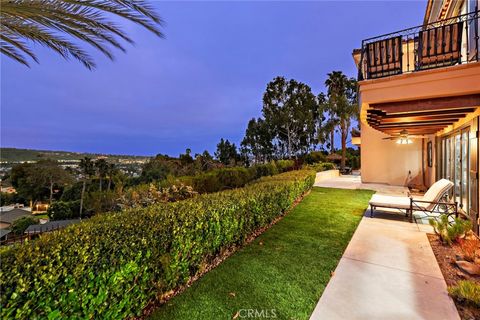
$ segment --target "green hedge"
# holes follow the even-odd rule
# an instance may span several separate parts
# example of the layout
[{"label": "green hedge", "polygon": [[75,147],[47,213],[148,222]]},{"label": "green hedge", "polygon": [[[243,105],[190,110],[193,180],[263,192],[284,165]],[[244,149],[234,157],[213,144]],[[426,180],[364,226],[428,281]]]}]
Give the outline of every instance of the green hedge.
[{"label": "green hedge", "polygon": [[317,172],[325,171],[326,170],[332,170],[336,168],[335,165],[335,164],[328,162],[320,162],[311,164],[304,165],[305,170],[306,169],[314,170]]},{"label": "green hedge", "polygon": [[[158,182],[158,186],[162,188],[167,188],[176,185],[184,185],[191,186],[197,193],[210,193],[242,187],[255,180],[264,176],[269,176],[289,171],[295,169],[295,162],[292,160],[278,160],[263,164],[257,164],[247,168],[243,167],[235,167],[219,168],[204,172],[191,176],[174,177],[170,176],[163,180]],[[140,194],[149,188],[151,184],[144,184],[129,188],[128,192],[138,192]]]},{"label": "green hedge", "polygon": [[53,233],[44,235],[39,239],[27,244],[2,249],[0,253],[1,315],[3,319],[11,318],[34,319],[44,318],[95,319],[120,319],[140,314],[149,301],[187,282],[190,277],[202,271],[219,253],[233,245],[242,244],[253,231],[269,223],[287,209],[298,197],[311,188],[315,175],[314,171],[300,170],[264,178],[244,188],[203,195],[179,202],[156,205],[124,212],[98,215],[81,223]]}]

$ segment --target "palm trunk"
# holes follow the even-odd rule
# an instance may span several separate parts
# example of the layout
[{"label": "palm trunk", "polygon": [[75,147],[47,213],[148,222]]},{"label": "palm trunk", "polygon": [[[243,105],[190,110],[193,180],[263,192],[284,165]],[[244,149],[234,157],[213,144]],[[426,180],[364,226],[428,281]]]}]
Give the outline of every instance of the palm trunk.
[{"label": "palm trunk", "polygon": [[99,190],[101,193],[102,189],[102,181],[103,183],[102,179],[103,180],[101,176],[99,179]]},{"label": "palm trunk", "polygon": [[86,186],[86,181],[84,178],[83,182],[81,195],[80,204],[80,209],[79,216],[81,220],[83,209],[83,205],[84,197]]},{"label": "palm trunk", "polygon": [[50,193],[49,200],[50,205],[52,204],[53,196],[53,181],[50,181],[50,185],[49,189]]},{"label": "palm trunk", "polygon": [[341,167],[342,171],[343,171],[345,167],[346,157],[346,147],[347,131],[346,127],[345,120],[342,120],[340,126],[341,124],[341,136],[342,142],[341,140],[342,148],[342,152]]},{"label": "palm trunk", "polygon": [[110,190],[111,188],[111,177],[109,177],[107,189]]}]

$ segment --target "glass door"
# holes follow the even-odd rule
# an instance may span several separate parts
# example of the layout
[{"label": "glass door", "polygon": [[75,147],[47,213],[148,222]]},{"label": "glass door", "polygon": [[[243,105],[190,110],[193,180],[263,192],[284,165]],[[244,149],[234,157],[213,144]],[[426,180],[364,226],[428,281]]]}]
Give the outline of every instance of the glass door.
[{"label": "glass door", "polygon": [[470,155],[469,140],[469,134],[470,128],[465,128],[442,140],[443,155],[442,164],[442,176],[455,184],[450,194],[451,198],[458,203],[459,207],[468,212],[470,206],[469,199],[469,159]]},{"label": "glass door", "polygon": [[469,200],[468,202],[469,194],[469,151],[469,128],[462,130],[461,135],[461,195],[461,200],[459,204],[467,214],[469,211]]},{"label": "glass door", "polygon": [[460,206],[462,202],[461,199],[461,190],[462,166],[461,159],[462,161],[461,144],[461,135],[457,133],[454,137],[454,175],[453,173],[454,178],[453,183],[454,181],[454,198],[455,200],[459,205]]}]

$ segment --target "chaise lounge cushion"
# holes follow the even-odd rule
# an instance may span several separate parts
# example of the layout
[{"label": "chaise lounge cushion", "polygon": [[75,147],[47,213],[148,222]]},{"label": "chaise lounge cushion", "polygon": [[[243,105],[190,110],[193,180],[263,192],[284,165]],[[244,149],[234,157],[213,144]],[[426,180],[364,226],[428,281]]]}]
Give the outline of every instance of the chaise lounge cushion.
[{"label": "chaise lounge cushion", "polygon": [[369,202],[371,206],[387,208],[391,208],[408,209],[410,208],[410,198],[406,196],[394,196],[378,194],[374,194]]},{"label": "chaise lounge cushion", "polygon": [[[376,207],[392,208],[405,209],[410,209],[410,198],[406,196],[393,196],[377,194],[374,194],[369,202],[370,205]],[[428,190],[423,197],[416,198],[413,200],[420,200],[430,202],[438,202],[441,200],[441,196],[453,186],[452,182],[446,179],[441,179],[434,183]],[[430,210],[436,204],[418,202],[414,202],[414,209],[425,209]]]},{"label": "chaise lounge cushion", "polygon": [[452,187],[453,187],[453,182],[450,181],[446,179],[440,179],[440,180],[434,183],[427,191],[424,195],[422,199],[422,200],[427,201],[434,202],[438,202],[443,194],[447,191]]}]

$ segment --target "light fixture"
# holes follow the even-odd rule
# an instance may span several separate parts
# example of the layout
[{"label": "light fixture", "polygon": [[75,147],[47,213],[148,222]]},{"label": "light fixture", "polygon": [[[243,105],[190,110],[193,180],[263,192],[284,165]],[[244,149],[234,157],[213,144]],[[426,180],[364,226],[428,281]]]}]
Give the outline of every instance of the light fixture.
[{"label": "light fixture", "polygon": [[407,137],[401,137],[395,141],[397,142],[395,143],[400,144],[411,144],[413,141]]},{"label": "light fixture", "polygon": [[413,142],[410,138],[409,140],[408,131],[404,129],[404,130],[401,131],[399,137],[396,141],[397,144],[411,144]]}]

